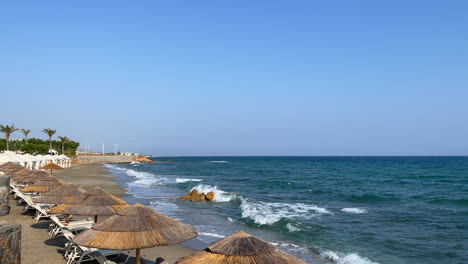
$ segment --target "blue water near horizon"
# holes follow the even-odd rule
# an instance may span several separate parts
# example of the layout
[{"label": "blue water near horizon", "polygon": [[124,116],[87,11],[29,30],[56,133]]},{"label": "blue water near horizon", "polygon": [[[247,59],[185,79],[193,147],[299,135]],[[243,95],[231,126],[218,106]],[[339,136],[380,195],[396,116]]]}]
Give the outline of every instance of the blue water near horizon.
[{"label": "blue water near horizon", "polygon": [[[124,199],[130,202],[138,202],[151,206],[157,210],[197,228],[200,240],[209,243],[240,230],[244,230],[272,243],[281,249],[312,263],[318,258],[339,264],[436,263],[468,264],[468,157],[166,157],[158,157],[154,160],[171,160],[166,163],[105,165],[118,178],[114,179],[127,188],[129,193]],[[162,199],[180,197],[194,188],[202,192],[215,191],[215,202],[193,202]]]}]

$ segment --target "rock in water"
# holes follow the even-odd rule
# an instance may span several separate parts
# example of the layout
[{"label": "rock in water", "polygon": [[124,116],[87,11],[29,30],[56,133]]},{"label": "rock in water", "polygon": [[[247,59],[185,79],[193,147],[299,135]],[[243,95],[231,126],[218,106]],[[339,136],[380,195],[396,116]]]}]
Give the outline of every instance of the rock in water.
[{"label": "rock in water", "polygon": [[213,201],[214,199],[214,193],[212,192],[206,193],[208,194],[202,193],[198,193],[198,191],[194,189],[191,192],[186,195],[179,198],[179,200],[196,201]]},{"label": "rock in water", "polygon": [[209,192],[205,195],[205,199],[208,201],[213,201],[214,199],[214,194],[213,192]]},{"label": "rock in water", "polygon": [[144,156],[138,156],[134,158],[130,161],[132,161],[143,163],[153,163],[155,162],[151,160]]}]

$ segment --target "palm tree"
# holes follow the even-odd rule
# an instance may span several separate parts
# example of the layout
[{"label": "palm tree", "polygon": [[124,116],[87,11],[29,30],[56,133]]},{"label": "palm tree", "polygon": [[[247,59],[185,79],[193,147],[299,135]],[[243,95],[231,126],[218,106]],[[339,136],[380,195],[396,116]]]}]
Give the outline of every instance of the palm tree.
[{"label": "palm tree", "polygon": [[24,134],[25,138],[25,144],[28,144],[28,134],[32,131],[29,129],[23,129],[25,128],[21,129],[21,132]]},{"label": "palm tree", "polygon": [[62,154],[64,154],[64,145],[68,140],[69,142],[69,138],[65,136],[64,137],[60,137],[60,136],[58,137],[61,143],[62,150]]},{"label": "palm tree", "polygon": [[16,128],[15,127],[14,125],[8,126],[9,125],[3,126],[5,125],[0,125],[0,132],[4,133],[5,134],[6,142],[6,148],[7,152],[9,150],[9,146],[10,138],[11,134],[20,129]]},{"label": "palm tree", "polygon": [[47,129],[43,129],[42,132],[46,133],[48,135],[50,144],[49,149],[52,149],[52,137],[56,132],[56,130],[53,130],[49,128],[45,128]]}]

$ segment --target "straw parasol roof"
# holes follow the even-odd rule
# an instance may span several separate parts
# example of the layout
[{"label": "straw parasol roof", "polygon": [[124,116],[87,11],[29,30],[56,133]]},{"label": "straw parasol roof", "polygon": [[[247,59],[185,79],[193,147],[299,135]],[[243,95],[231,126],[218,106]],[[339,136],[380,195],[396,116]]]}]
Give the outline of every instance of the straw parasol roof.
[{"label": "straw parasol roof", "polygon": [[44,179],[52,175],[42,171],[33,171],[35,172],[31,172],[27,175],[22,175],[13,177],[13,180],[17,183],[22,183],[29,184],[34,183],[42,179]]},{"label": "straw parasol roof", "polygon": [[29,175],[31,172],[31,170],[29,170],[23,167],[22,169],[11,171],[10,174],[14,176],[22,176]]},{"label": "straw parasol roof", "polygon": [[48,176],[48,177],[41,179],[32,185],[27,187],[26,188],[21,191],[23,192],[33,192],[44,193],[63,185],[64,183],[53,176]]},{"label": "straw parasol roof", "polygon": [[74,184],[65,184],[52,190],[48,192],[44,193],[44,195],[34,200],[35,203],[48,204],[60,204],[68,201],[86,192],[85,190]]},{"label": "straw parasol roof", "polygon": [[12,162],[7,162],[5,163],[0,165],[0,170],[10,169],[19,168],[23,168],[22,166]]},{"label": "straw parasol roof", "polygon": [[25,169],[23,166],[15,164],[14,166],[9,166],[5,168],[2,169],[2,171],[9,173],[15,172],[20,170]]},{"label": "straw parasol roof", "polygon": [[122,250],[137,249],[137,263],[139,263],[139,250],[143,248],[148,248],[158,246],[164,246],[176,244],[189,240],[197,236],[197,232],[195,228],[191,227],[141,204],[135,204],[120,211],[115,215],[98,224],[93,225],[91,229],[86,230],[76,236],[73,240],[77,243],[89,247],[107,249]]},{"label": "straw parasol roof", "polygon": [[57,169],[64,169],[64,168],[52,162],[51,162],[46,165],[41,167],[41,169],[49,170],[49,168],[52,174],[52,170]]},{"label": "straw parasol roof", "polygon": [[102,188],[96,187],[66,202],[55,207],[51,208],[50,212],[54,214],[66,214],[83,215],[106,216],[114,215],[118,211],[128,207],[128,204],[124,201],[106,192]]},{"label": "straw parasol roof", "polygon": [[41,167],[41,169],[51,169],[49,170],[56,169],[62,169],[64,168],[52,162],[50,163],[49,163]]},{"label": "straw parasol roof", "polygon": [[175,263],[178,264],[187,264],[191,263],[206,264],[230,264],[234,263],[239,264],[305,264],[307,263],[296,257],[277,249],[271,244],[247,233],[243,231],[241,231],[213,243],[207,248],[184,257]]}]

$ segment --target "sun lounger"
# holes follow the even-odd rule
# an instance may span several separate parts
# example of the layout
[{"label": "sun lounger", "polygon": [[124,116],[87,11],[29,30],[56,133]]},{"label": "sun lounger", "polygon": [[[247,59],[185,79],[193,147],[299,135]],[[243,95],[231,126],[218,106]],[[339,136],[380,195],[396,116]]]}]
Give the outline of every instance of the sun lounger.
[{"label": "sun lounger", "polygon": [[19,197],[18,204],[21,204],[22,202],[26,203],[24,211],[28,211],[30,209],[34,209],[35,204],[33,201],[32,197],[29,195],[25,194],[20,191],[16,193],[15,194],[18,199]]},{"label": "sun lounger", "polygon": [[76,233],[83,230],[90,228],[94,222],[89,220],[72,221],[68,223],[65,223],[59,220],[57,216],[51,214],[50,218],[54,223],[52,224],[54,225],[49,227],[49,234],[53,237],[57,237],[58,235],[62,235],[65,230],[69,231],[72,233]]},{"label": "sun lounger", "polygon": [[34,218],[36,221],[36,223],[39,222],[40,219],[45,218],[50,218],[49,208],[48,210],[49,205],[37,204],[34,207],[35,210],[36,208],[36,214]]},{"label": "sun lounger", "polygon": [[112,264],[116,262],[110,261],[105,257],[110,256],[116,256],[124,253],[128,253],[124,263],[128,261],[129,257],[128,252],[124,251],[106,250],[100,250],[98,249],[85,247],[77,244],[73,241],[74,235],[69,230],[64,230],[63,235],[69,241],[65,244],[64,253],[64,257],[67,261],[67,264],[80,264],[80,263],[94,260],[102,264]]}]

